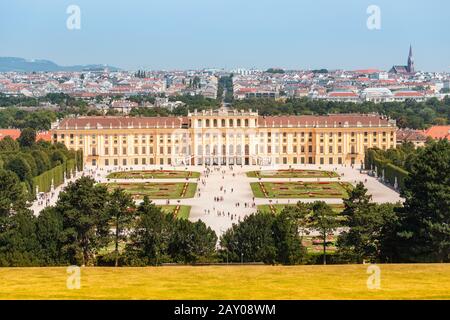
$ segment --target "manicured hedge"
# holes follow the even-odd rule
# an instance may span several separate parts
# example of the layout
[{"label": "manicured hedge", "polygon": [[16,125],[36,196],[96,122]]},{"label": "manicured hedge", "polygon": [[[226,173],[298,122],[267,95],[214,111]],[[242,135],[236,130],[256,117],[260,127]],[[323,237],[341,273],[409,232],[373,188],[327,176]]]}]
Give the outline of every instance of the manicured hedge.
[{"label": "manicured hedge", "polygon": [[79,151],[76,151],[75,161],[76,163],[77,171],[82,171],[83,169],[84,164],[83,163],[83,154],[82,150],[77,150]]},{"label": "manicured hedge", "polygon": [[377,153],[376,150],[370,149],[366,151],[365,160],[365,169],[368,170],[376,169],[378,177],[381,177],[384,169],[384,181],[389,184],[393,186],[395,185],[395,181],[397,178],[397,185],[399,189],[403,189],[405,179],[408,175],[408,172],[402,168],[394,165],[387,160],[383,160],[377,157]]},{"label": "manicured hedge", "polygon": [[52,181],[53,179],[53,184],[55,188],[60,185],[64,182],[64,177],[68,178],[70,174],[71,174],[77,171],[77,164],[75,159],[70,159],[64,163],[53,168],[45,172],[38,176],[33,178],[33,189],[32,191],[35,195],[37,186],[39,192],[49,192],[51,189]]}]

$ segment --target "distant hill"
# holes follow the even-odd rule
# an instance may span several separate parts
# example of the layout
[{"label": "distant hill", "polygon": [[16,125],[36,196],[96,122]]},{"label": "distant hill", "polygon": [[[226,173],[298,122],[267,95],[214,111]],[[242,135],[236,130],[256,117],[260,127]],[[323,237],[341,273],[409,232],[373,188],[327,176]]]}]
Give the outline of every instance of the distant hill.
[{"label": "distant hill", "polygon": [[111,71],[116,71],[121,69],[111,66],[96,64],[83,65],[65,66],[61,66],[51,61],[47,60],[27,60],[22,58],[12,57],[0,57],[0,72],[45,72],[68,71],[91,71],[102,70],[107,68]]}]

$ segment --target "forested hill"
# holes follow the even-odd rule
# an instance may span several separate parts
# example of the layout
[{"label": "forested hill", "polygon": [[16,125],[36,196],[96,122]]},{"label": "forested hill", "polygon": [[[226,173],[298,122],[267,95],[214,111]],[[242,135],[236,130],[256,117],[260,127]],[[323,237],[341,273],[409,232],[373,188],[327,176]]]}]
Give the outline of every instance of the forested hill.
[{"label": "forested hill", "polygon": [[61,66],[51,61],[47,60],[29,60],[21,58],[13,57],[0,57],[0,72],[44,72],[67,71],[83,71],[102,70],[107,68],[111,71],[120,70],[116,67],[97,64],[82,65],[66,66]]}]

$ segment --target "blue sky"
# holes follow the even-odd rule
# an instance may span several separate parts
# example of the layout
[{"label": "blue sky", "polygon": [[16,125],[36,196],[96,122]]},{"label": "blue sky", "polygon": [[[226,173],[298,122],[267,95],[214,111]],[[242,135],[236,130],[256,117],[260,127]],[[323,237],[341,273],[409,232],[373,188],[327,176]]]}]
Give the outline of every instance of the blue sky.
[{"label": "blue sky", "polygon": [[[444,0],[219,0],[0,0],[0,56],[12,56],[52,60],[61,65],[103,63],[129,69],[143,67],[151,69],[183,69],[208,67],[233,68],[237,67],[258,68],[276,67],[302,69],[309,68],[333,68],[356,69],[374,67],[388,70],[393,64],[405,64],[410,42],[414,47],[416,69],[434,71],[450,71],[450,1]],[[81,8],[81,30],[68,30],[66,26],[66,8],[73,3]],[[369,30],[366,25],[368,16],[366,12],[368,5],[378,5],[381,10],[381,30]]]}]

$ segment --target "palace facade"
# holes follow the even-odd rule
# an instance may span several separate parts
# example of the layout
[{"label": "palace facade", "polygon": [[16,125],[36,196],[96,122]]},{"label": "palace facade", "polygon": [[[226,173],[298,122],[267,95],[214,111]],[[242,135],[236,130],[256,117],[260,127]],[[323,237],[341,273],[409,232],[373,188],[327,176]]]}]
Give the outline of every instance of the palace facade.
[{"label": "palace facade", "polygon": [[53,142],[62,142],[70,149],[83,150],[85,165],[110,167],[117,166],[174,165],[234,165],[321,164],[359,164],[363,161],[365,149],[375,147],[382,149],[396,148],[396,122],[378,115],[340,114],[317,116],[260,116],[257,112],[220,109],[213,111],[194,112],[185,117],[89,117],[67,118],[61,121],[52,132]]}]

